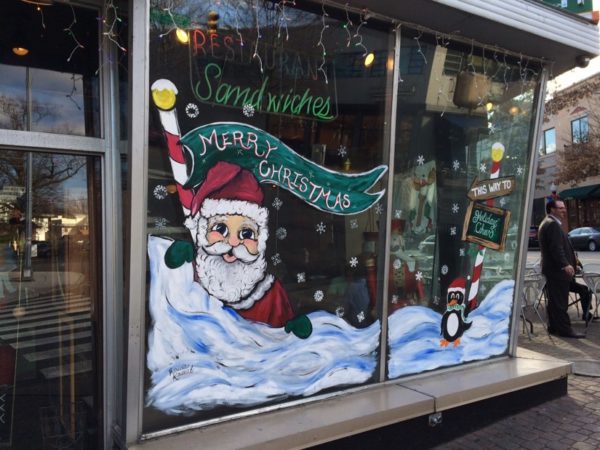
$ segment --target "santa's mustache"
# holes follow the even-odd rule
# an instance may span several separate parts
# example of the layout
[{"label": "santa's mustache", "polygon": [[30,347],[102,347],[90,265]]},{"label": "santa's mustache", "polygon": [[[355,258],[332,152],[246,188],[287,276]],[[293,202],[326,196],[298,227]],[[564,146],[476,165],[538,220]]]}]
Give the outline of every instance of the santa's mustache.
[{"label": "santa's mustache", "polygon": [[254,262],[259,257],[260,253],[255,254],[250,253],[247,248],[243,245],[239,245],[234,247],[226,243],[221,241],[222,242],[217,242],[211,245],[202,246],[203,250],[209,255],[218,256],[222,256],[228,254],[235,256],[239,260],[246,263]]}]

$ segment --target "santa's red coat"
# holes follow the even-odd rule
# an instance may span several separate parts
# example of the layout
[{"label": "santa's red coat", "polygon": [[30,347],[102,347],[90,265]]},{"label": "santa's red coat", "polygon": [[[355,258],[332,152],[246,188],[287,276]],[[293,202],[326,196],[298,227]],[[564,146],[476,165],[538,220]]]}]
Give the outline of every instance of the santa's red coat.
[{"label": "santa's red coat", "polygon": [[286,292],[281,284],[279,280],[275,279],[274,283],[261,299],[256,301],[253,306],[247,309],[237,309],[236,311],[239,315],[248,320],[265,323],[274,327],[283,327],[287,321],[294,317],[294,313]]}]

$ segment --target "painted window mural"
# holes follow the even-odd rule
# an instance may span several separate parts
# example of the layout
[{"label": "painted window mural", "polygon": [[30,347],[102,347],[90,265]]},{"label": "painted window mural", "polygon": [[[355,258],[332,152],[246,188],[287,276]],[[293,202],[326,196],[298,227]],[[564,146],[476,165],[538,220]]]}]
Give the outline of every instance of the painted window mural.
[{"label": "painted window mural", "polygon": [[[460,49],[439,38],[428,42],[424,38],[419,46],[421,58],[428,63],[421,74],[404,74],[398,108],[392,220],[390,248],[391,267],[388,302],[388,377],[392,378],[505,354],[508,350],[518,246],[523,209],[538,79],[538,70],[522,59],[513,59],[495,52],[472,48]],[[403,38],[403,47],[413,45],[408,38]]]},{"label": "painted window mural", "polygon": [[378,265],[383,255],[384,202],[388,175],[384,152],[386,108],[390,108],[389,83],[391,71],[386,63],[392,56],[393,31],[366,23],[365,17],[342,11],[287,2],[191,1],[151,3],[150,66],[149,194],[148,209],[149,302],[145,432],[235,413],[250,408],[377,381],[381,336]]},{"label": "painted window mural", "polygon": [[[246,412],[252,409],[505,354],[508,349],[518,246],[540,69],[525,59],[471,45],[466,48],[434,34],[379,22],[365,12],[311,2],[282,2],[183,0],[176,2],[154,0],[150,12],[150,95],[148,181],[148,303],[144,433]],[[402,32],[399,64],[395,64],[395,33]],[[392,94],[395,65],[400,70],[395,106]]]}]

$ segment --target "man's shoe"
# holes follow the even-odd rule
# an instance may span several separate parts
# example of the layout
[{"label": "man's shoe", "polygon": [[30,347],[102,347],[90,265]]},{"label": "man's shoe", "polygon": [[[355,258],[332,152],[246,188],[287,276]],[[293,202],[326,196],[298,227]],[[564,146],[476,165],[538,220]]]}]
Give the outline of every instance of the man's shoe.
[{"label": "man's shoe", "polygon": [[572,332],[560,334],[561,337],[578,339],[582,339],[586,337],[585,334],[578,333],[571,331]]},{"label": "man's shoe", "polygon": [[590,312],[588,312],[587,315],[584,315],[582,316],[582,320],[586,322],[586,323],[592,321],[594,318],[593,314]]}]

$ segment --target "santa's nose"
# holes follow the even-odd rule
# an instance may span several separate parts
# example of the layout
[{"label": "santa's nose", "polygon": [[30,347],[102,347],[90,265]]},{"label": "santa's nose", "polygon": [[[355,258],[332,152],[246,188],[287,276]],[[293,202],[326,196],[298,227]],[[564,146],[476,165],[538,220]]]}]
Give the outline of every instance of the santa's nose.
[{"label": "santa's nose", "polygon": [[239,239],[236,235],[232,233],[229,237],[228,242],[232,247],[236,247],[236,246],[240,245],[241,241]]}]

